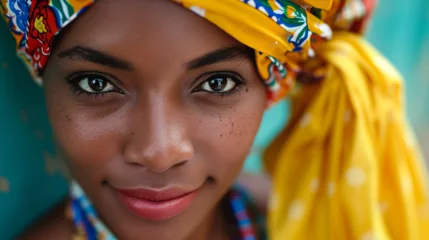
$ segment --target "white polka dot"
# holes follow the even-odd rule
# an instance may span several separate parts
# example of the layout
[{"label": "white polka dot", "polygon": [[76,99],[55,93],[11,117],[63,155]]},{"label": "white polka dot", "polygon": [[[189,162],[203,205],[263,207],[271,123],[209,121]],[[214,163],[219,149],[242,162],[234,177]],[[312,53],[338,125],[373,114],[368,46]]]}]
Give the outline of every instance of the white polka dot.
[{"label": "white polka dot", "polygon": [[199,15],[203,17],[205,17],[206,11],[205,9],[198,6],[192,6],[191,5],[190,10]]},{"label": "white polka dot", "polygon": [[409,136],[405,138],[405,141],[406,145],[409,149],[413,149],[414,147],[414,143],[413,139]]},{"label": "white polka dot", "polygon": [[308,126],[311,122],[312,121],[312,117],[311,114],[307,113],[305,113],[300,121],[299,125],[300,127],[304,127]]},{"label": "white polka dot", "polygon": [[310,191],[313,192],[317,192],[317,191],[319,188],[320,183],[319,179],[313,179],[310,184]]},{"label": "white polka dot", "polygon": [[405,138],[405,141],[408,148],[413,149],[414,149],[417,144],[415,140],[416,140],[416,137],[410,132],[412,131],[409,131]]},{"label": "white polka dot", "polygon": [[386,212],[388,208],[388,204],[385,202],[381,202],[378,204],[378,208],[381,213],[385,213]]},{"label": "white polka dot", "polygon": [[426,204],[422,205],[419,205],[418,208],[419,215],[421,218],[428,219],[429,217],[429,206]]},{"label": "white polka dot", "polygon": [[388,114],[388,116],[387,117],[389,122],[393,122],[395,120],[395,116],[393,111],[389,111]]},{"label": "white polka dot", "polygon": [[351,168],[346,172],[346,180],[348,184],[349,185],[353,187],[358,187],[362,185],[365,181],[366,179],[366,175],[364,171],[360,168],[355,167]]},{"label": "white polka dot", "polygon": [[409,192],[410,194],[413,190],[413,187],[411,179],[407,177],[407,178],[404,177],[401,182],[403,191],[408,194]]},{"label": "white polka dot", "polygon": [[10,191],[10,187],[9,180],[5,177],[0,177],[0,192],[8,192]]},{"label": "white polka dot", "polygon": [[376,240],[376,238],[373,232],[366,232],[368,233],[364,233],[361,237],[360,240]]},{"label": "white polka dot", "polygon": [[335,183],[331,182],[329,182],[327,188],[328,196],[333,196],[335,193]]},{"label": "white polka dot", "polygon": [[288,214],[288,218],[292,220],[297,220],[301,218],[303,216],[305,207],[304,208],[304,203],[300,201],[296,201],[292,203],[291,204],[289,208]]}]

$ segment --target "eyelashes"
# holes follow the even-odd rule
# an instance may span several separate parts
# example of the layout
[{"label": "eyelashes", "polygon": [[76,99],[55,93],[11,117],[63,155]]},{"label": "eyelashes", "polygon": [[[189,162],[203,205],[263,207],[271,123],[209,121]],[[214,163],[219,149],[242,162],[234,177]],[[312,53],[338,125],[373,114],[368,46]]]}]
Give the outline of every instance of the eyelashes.
[{"label": "eyelashes", "polygon": [[203,79],[196,87],[192,89],[192,92],[204,92],[212,96],[217,96],[221,97],[230,96],[240,91],[242,86],[246,84],[246,81],[239,76],[238,74],[230,72],[211,72],[213,73],[208,73],[199,78]]},{"label": "eyelashes", "polygon": [[114,84],[112,79],[113,77],[108,75],[94,72],[78,72],[69,77],[67,80],[71,87],[71,90],[77,95],[85,94],[92,97],[100,96],[104,96],[111,93],[124,94],[124,92],[115,84]]},{"label": "eyelashes", "polygon": [[[116,80],[111,76],[107,74],[95,72],[78,72],[71,75],[67,80],[71,87],[71,89],[76,96],[84,94],[89,97],[107,97],[107,95],[116,94],[125,94],[123,90],[115,84]],[[246,84],[246,81],[237,74],[232,72],[212,72],[204,74],[197,79],[198,84],[192,88],[191,93],[201,92],[206,93],[210,96],[214,96],[221,97],[230,96],[240,91],[242,86]]]}]

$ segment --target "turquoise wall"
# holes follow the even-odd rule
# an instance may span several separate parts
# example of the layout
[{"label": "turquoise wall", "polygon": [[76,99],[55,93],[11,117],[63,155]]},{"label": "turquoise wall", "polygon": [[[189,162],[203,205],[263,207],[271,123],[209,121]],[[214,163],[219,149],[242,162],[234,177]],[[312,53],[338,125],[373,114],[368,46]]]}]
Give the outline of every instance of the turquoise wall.
[{"label": "turquoise wall", "polygon": [[[52,141],[52,135],[47,121],[46,110],[44,106],[42,89],[36,86],[21,63],[15,56],[14,44],[12,38],[8,35],[4,21],[0,21],[0,133],[1,156],[0,161],[0,239],[10,239],[32,220],[67,193],[66,182],[61,173],[62,166],[60,160],[56,156]],[[429,106],[429,70],[429,2],[425,0],[409,0],[407,4],[400,0],[382,0],[373,25],[370,30],[368,38],[378,48],[399,68],[406,78],[407,86],[408,111],[412,122],[425,148],[429,150]],[[263,149],[285,123],[287,116],[287,104],[283,102],[268,111],[266,115],[255,143],[255,147],[246,164],[245,169],[249,171],[260,171],[260,157]]]},{"label": "turquoise wall", "polygon": [[4,21],[0,20],[0,133],[1,156],[0,161],[0,239],[9,239],[20,231],[26,224],[37,216],[61,196],[66,194],[67,186],[63,178],[56,169],[56,163],[53,156],[52,136],[48,123],[44,105],[42,89],[32,82],[31,78],[22,64],[15,56],[14,42],[8,33]]}]

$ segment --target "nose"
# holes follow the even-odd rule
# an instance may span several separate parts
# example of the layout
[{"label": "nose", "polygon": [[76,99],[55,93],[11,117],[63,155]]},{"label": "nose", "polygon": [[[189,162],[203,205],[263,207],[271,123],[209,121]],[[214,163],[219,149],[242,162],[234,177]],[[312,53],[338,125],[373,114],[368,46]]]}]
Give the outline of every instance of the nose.
[{"label": "nose", "polygon": [[164,172],[172,168],[180,166],[185,164],[193,158],[194,152],[193,146],[188,134],[188,127],[186,121],[186,117],[181,115],[184,113],[173,106],[165,104],[160,101],[155,104],[148,104],[135,110],[131,124],[128,128],[131,132],[131,136],[125,147],[124,154],[125,161],[132,164],[144,167],[153,172]]}]

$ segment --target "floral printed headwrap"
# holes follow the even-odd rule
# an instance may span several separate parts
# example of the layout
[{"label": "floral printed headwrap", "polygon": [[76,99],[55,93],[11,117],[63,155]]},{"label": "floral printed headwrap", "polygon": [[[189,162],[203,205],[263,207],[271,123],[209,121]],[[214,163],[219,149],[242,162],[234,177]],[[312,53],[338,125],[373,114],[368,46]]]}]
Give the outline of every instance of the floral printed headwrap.
[{"label": "floral printed headwrap", "polygon": [[[322,0],[306,0],[299,3],[288,0],[220,0],[213,1],[205,0],[172,0],[186,7],[217,25],[239,40],[257,51],[256,57],[259,71],[267,86],[270,102],[274,102],[284,97],[291,88],[298,73],[303,70],[297,65],[296,59],[311,57],[315,54],[313,46],[322,41],[332,38],[332,27],[347,30],[360,31],[374,5],[375,0]],[[52,44],[55,36],[96,0],[1,0],[1,9],[8,22],[12,33],[16,40],[18,53],[29,67],[35,79],[41,84],[40,73],[46,65],[52,50]],[[327,24],[321,20],[328,20]]]},{"label": "floral printed headwrap", "polygon": [[[272,175],[273,189],[269,210],[268,233],[272,240],[300,239],[429,239],[429,214],[427,177],[419,151],[408,128],[403,109],[401,77],[389,63],[359,35],[364,30],[375,4],[375,0],[171,0],[205,18],[244,44],[256,50],[256,62],[259,72],[267,87],[270,105],[289,93],[292,105],[292,114],[289,124],[267,151],[265,163],[267,172]],[[35,79],[41,83],[40,73],[46,65],[52,49],[53,40],[60,30],[66,26],[89,6],[93,4],[95,0],[0,0],[0,12],[4,16],[17,43],[18,54],[30,69]]]}]

